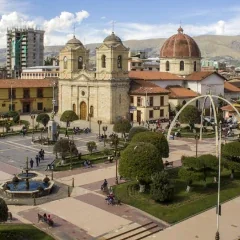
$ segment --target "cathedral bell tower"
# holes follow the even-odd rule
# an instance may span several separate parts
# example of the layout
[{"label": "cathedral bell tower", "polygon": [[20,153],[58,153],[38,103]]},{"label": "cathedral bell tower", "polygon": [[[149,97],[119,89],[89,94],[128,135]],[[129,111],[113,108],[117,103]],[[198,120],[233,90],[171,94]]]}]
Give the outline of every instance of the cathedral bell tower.
[{"label": "cathedral bell tower", "polygon": [[86,49],[83,45],[80,40],[76,39],[74,35],[73,39],[69,40],[66,44],[64,48],[60,51],[59,57],[60,73],[60,79],[71,79],[75,76],[74,75],[79,73],[80,71],[88,68],[89,58],[89,50]]},{"label": "cathedral bell tower", "polygon": [[99,79],[124,79],[128,78],[128,58],[129,48],[126,48],[123,44],[121,40],[118,36],[117,37],[113,31],[112,34],[105,38],[102,45],[100,47],[96,48],[96,78]]}]

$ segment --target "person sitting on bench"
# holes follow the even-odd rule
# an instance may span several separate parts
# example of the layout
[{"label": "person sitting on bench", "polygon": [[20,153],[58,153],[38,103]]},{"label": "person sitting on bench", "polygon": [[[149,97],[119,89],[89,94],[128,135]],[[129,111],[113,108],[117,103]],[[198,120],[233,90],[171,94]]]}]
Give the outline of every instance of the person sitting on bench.
[{"label": "person sitting on bench", "polygon": [[43,218],[46,223],[48,219],[47,216],[47,215],[48,214],[44,213]]}]

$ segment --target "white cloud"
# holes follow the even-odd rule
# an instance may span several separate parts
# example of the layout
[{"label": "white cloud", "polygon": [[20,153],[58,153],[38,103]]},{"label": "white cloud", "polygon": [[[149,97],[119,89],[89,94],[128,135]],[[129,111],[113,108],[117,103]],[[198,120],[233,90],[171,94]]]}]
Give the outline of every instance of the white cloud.
[{"label": "white cloud", "polygon": [[[0,47],[6,47],[6,32],[7,28],[16,27],[35,27],[37,26],[46,31],[45,34],[45,45],[63,45],[72,37],[74,24],[76,27],[75,32],[76,38],[77,36],[81,42],[90,43],[102,42],[104,38],[112,32],[112,22],[108,22],[100,21],[94,25],[95,24],[87,22],[82,24],[83,20],[88,18],[90,15],[87,11],[83,10],[75,13],[67,12],[61,12],[59,16],[56,16],[51,19],[36,18],[32,18],[25,14],[14,12],[3,14],[0,20]],[[179,24],[167,23],[169,24],[145,24],[134,22],[118,22],[114,28],[116,33],[122,40],[141,39],[168,37],[176,33],[179,26]],[[190,24],[183,24],[184,33],[185,33],[191,36],[195,36],[207,34],[228,35],[236,35],[240,34],[239,24],[240,18],[237,16],[225,21],[221,20],[207,24],[198,25]],[[6,0],[0,0],[0,2],[6,2]],[[10,0],[11,3],[14,0]]]},{"label": "white cloud", "polygon": [[102,16],[101,19],[106,19],[106,17],[104,16]]},{"label": "white cloud", "polygon": [[43,25],[45,30],[47,34],[48,33],[55,31],[64,32],[69,31],[73,24],[78,24],[82,22],[83,20],[84,19],[89,17],[89,13],[88,12],[83,10],[83,11],[75,13],[75,14],[68,12],[61,12],[60,16],[56,16],[56,17],[49,20],[46,20]]}]

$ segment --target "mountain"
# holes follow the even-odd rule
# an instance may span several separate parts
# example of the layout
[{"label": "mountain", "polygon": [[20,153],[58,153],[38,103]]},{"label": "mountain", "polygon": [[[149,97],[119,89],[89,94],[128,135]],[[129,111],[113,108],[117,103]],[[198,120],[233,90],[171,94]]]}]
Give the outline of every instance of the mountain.
[{"label": "mountain", "polygon": [[[231,36],[209,35],[201,35],[203,36],[192,37],[197,43],[201,51],[203,58],[209,58],[213,60],[225,61],[228,64],[235,64],[236,66],[240,66],[240,36]],[[131,51],[136,51],[140,50],[148,53],[148,57],[158,57],[160,49],[166,39],[167,38],[159,38],[155,39],[133,40],[123,41],[124,45],[130,48]],[[45,46],[45,57],[50,56],[57,56],[60,50],[64,46]],[[99,46],[102,43],[95,43],[91,44],[87,44],[87,48],[90,48],[90,53],[91,59],[95,59],[93,57],[95,54],[95,48]],[[1,65],[5,63],[6,55],[6,49],[0,49],[0,63]]]}]

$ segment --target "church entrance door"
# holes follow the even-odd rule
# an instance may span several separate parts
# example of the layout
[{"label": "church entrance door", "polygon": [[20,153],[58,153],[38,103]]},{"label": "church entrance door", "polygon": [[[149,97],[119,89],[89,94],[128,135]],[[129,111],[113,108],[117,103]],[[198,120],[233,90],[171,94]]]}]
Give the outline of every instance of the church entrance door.
[{"label": "church entrance door", "polygon": [[81,102],[80,107],[80,119],[82,120],[86,120],[87,112],[87,107],[85,102]]}]

